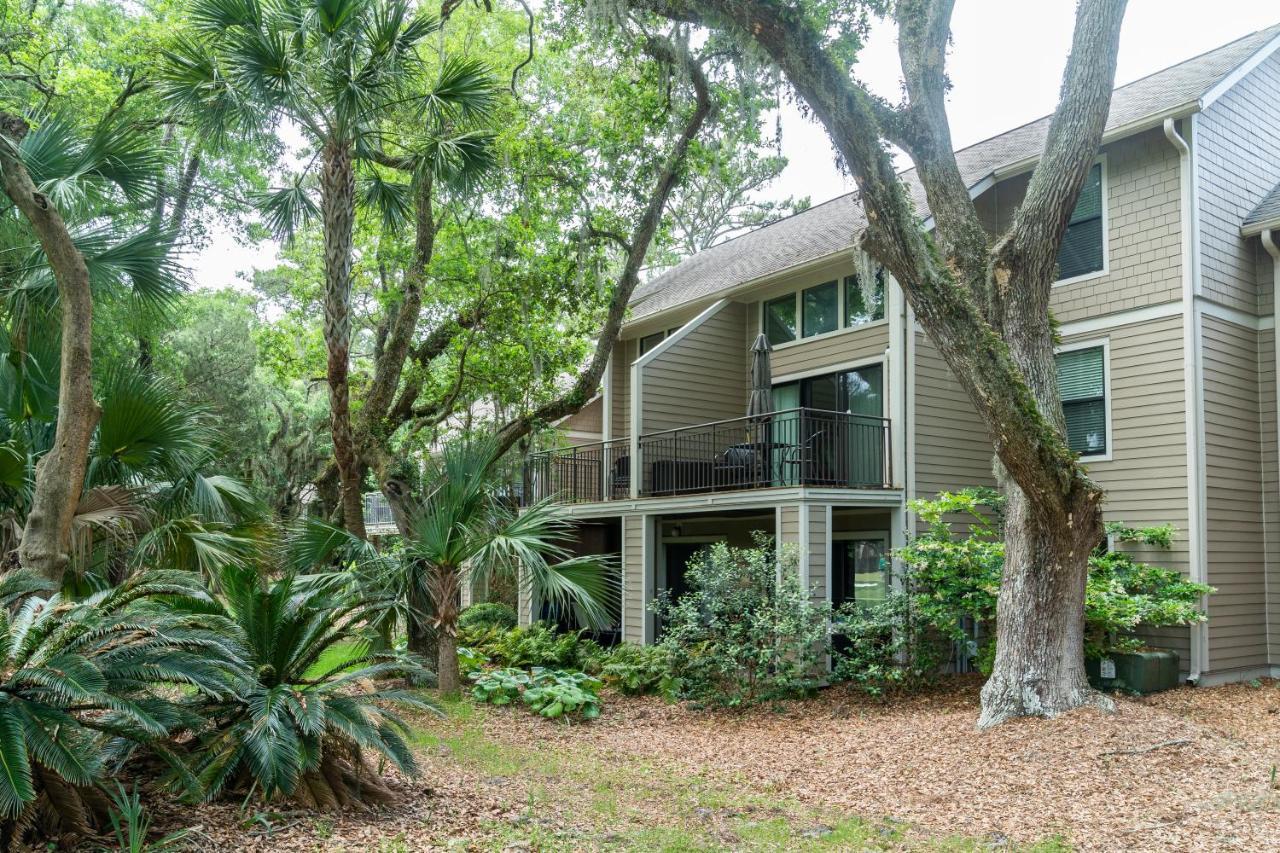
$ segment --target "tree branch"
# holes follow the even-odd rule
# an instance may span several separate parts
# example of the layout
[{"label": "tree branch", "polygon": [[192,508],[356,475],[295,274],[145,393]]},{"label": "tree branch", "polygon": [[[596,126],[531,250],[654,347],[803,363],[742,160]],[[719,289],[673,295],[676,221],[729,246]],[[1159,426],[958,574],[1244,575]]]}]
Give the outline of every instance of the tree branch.
[{"label": "tree branch", "polygon": [[649,36],[645,45],[647,51],[658,60],[683,67],[695,91],[695,107],[667,156],[644,210],[632,231],[625,262],[612,296],[603,327],[591,360],[587,367],[565,394],[503,425],[497,432],[496,457],[503,455],[537,425],[550,422],[577,411],[595,395],[617,340],[632,293],[637,285],[647,252],[659,227],[666,204],[682,173],[691,144],[714,111],[708,80],[701,66],[684,48],[664,39]]}]

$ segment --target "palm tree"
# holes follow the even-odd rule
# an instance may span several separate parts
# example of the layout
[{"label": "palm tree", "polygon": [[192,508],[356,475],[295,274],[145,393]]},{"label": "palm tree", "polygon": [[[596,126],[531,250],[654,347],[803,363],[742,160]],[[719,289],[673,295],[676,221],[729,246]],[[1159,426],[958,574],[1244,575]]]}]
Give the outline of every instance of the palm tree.
[{"label": "palm tree", "polygon": [[[198,570],[213,580],[224,563],[249,561],[256,552],[258,527],[266,512],[248,486],[233,477],[210,473],[219,437],[201,411],[184,404],[176,390],[162,379],[129,368],[110,371],[99,384],[101,416],[91,437],[86,471],[72,521],[67,578],[73,586],[118,580],[142,567]],[[54,439],[53,414],[57,404],[56,379],[37,369],[48,343],[17,355],[0,343],[0,552],[6,553],[20,546],[33,492],[33,473]]]},{"label": "palm tree", "polygon": [[0,733],[0,849],[19,849],[35,835],[90,835],[107,825],[108,803],[99,786],[108,765],[140,745],[168,754],[161,741],[173,728],[186,728],[189,720],[171,698],[186,693],[222,700],[234,692],[239,654],[218,630],[217,618],[195,620],[151,602],[155,599],[207,598],[197,579],[189,573],[144,573],[79,601],[48,593],[51,582],[23,569],[0,576]]},{"label": "palm tree", "polygon": [[[432,463],[427,478],[429,492],[413,519],[404,568],[410,579],[405,585],[412,593],[426,597],[437,630],[438,680],[441,693],[454,693],[461,687],[456,638],[462,586],[496,576],[513,577],[536,598],[564,612],[572,612],[581,624],[600,627],[608,622],[617,599],[615,575],[609,571],[606,557],[572,557],[566,545],[573,533],[571,521],[561,506],[547,500],[519,511],[502,495],[492,470],[497,458],[496,446],[490,439],[476,443],[451,445]],[[411,618],[422,618],[423,607],[411,607]]]},{"label": "palm tree", "polygon": [[389,676],[419,677],[423,667],[408,654],[372,651],[369,626],[395,603],[389,599],[370,597],[347,575],[299,576],[289,571],[271,581],[252,567],[229,565],[223,568],[215,604],[205,610],[226,619],[243,648],[242,670],[245,674],[232,695],[208,702],[200,711],[210,723],[197,739],[191,754],[192,791],[210,800],[231,789],[256,789],[267,799],[286,796],[309,807],[338,808],[362,799],[385,803],[391,794],[365,760],[370,753],[384,758],[405,773],[415,772],[414,757],[405,740],[410,728],[388,705],[394,704],[432,711],[436,708],[417,694],[385,684]]},{"label": "palm tree", "polygon": [[[318,160],[319,206],[310,200],[304,180],[275,194],[265,205],[268,218],[285,229],[310,212],[319,212],[324,238],[324,329],[334,451],[341,483],[343,520],[348,529],[364,538],[361,469],[351,424],[348,376],[351,338],[351,269],[357,198],[357,161],[382,151],[380,122],[393,111],[410,104],[424,123],[446,106],[476,102],[476,92],[458,83],[474,75],[474,67],[458,66],[454,83],[416,92],[422,69],[417,47],[440,26],[436,17],[414,11],[410,0],[323,0],[305,5],[292,2],[262,4],[255,0],[192,0],[188,10],[194,32],[166,53],[168,97],[173,105],[216,134],[244,131],[269,123],[289,121],[305,132]],[[407,212],[403,194],[373,176],[377,188],[366,196],[385,205],[383,210]]]}]

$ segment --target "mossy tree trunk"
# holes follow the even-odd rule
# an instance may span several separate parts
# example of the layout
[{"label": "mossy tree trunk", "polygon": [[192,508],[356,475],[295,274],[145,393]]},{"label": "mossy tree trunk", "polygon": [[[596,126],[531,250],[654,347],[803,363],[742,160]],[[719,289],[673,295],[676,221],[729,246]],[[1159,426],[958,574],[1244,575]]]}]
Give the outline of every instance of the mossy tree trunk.
[{"label": "mossy tree trunk", "polygon": [[[769,0],[630,0],[632,7],[672,19],[723,29],[766,53],[825,128],[857,184],[867,221],[860,246],[895,276],[917,318],[982,417],[992,441],[1011,509],[1006,527],[1006,569],[999,598],[996,667],[983,695],[982,726],[1020,715],[1053,715],[1088,703],[1106,703],[1088,688],[1083,665],[1083,599],[1089,549],[1101,537],[1100,488],[1089,479],[1066,444],[1048,308],[1059,248],[1078,195],[1100,144],[1109,108],[1125,0],[1081,0],[1060,96],[1040,158],[1008,233],[992,239],[983,228],[954,155],[945,108],[945,60],[954,0],[901,0],[894,6],[905,92],[902,104],[892,105],[866,91],[803,5]],[[889,156],[887,143],[898,146],[911,157],[928,200],[934,230],[926,234]]]},{"label": "mossy tree trunk", "polygon": [[60,370],[57,418],[53,445],[36,465],[34,489],[18,552],[19,564],[60,583],[69,563],[73,521],[83,488],[90,442],[101,413],[92,393],[92,298],[88,268],[60,213],[51,200],[38,190],[18,154],[18,146],[29,128],[22,118],[0,111],[0,175],[6,195],[33,227],[57,282],[61,319]]}]

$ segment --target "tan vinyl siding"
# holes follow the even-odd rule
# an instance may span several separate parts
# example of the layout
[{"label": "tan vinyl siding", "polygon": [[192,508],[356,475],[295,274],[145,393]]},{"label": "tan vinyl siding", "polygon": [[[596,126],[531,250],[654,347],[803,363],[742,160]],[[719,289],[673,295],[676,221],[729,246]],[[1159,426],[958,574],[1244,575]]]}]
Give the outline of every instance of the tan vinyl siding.
[{"label": "tan vinyl siding", "polygon": [[828,507],[824,505],[810,505],[807,510],[809,523],[808,538],[808,584],[814,601],[827,601],[828,593],[826,580],[830,546],[830,531],[828,527]]},{"label": "tan vinyl siding", "polygon": [[1201,270],[1204,294],[1211,299],[1251,313],[1259,310],[1259,296],[1256,290],[1254,240],[1243,239],[1238,231],[1244,218],[1280,179],[1280,106],[1275,97],[1280,90],[1280,57],[1271,56],[1222,96],[1196,119],[1197,166],[1199,171],[1199,209],[1201,233]]},{"label": "tan vinyl siding", "polygon": [[623,554],[622,607],[623,637],[625,641],[640,644],[644,643],[644,623],[646,618],[644,590],[645,586],[645,570],[644,535],[646,516],[637,514],[623,516]]},{"label": "tan vinyl siding", "polygon": [[560,430],[571,437],[579,437],[583,439],[593,438],[598,441],[603,430],[603,397],[601,396],[589,403],[576,413],[569,416],[560,422],[558,426]]},{"label": "tan vinyl siding", "polygon": [[638,349],[637,340],[621,340],[616,345],[612,361],[612,385],[611,389],[612,427],[612,438],[621,439],[630,436],[630,366]]},{"label": "tan vinyl siding", "polygon": [[985,427],[971,403],[936,349],[922,332],[916,334],[913,392],[915,396],[915,427],[912,439],[915,458],[915,496],[930,497],[943,490],[952,490],[974,485],[995,486],[992,471],[993,449]]},{"label": "tan vinyl siding", "polygon": [[[1108,274],[1054,287],[1050,303],[1056,319],[1063,323],[1179,299],[1181,291],[1180,266],[1181,257],[1180,174],[1178,154],[1158,128],[1116,142],[1102,149],[1106,159]],[[1011,226],[1028,182],[1028,175],[1019,175],[1003,181],[977,199],[980,217],[989,228],[993,221],[999,234]]]},{"label": "tan vinyl siding", "polygon": [[778,532],[778,540],[781,545],[791,545],[799,547],[800,539],[800,515],[798,505],[790,504],[779,507],[779,514],[780,524]]},{"label": "tan vinyl siding", "polygon": [[1261,410],[1258,371],[1259,350],[1256,332],[1212,316],[1204,316],[1202,325],[1205,421],[1208,582],[1219,591],[1209,599],[1209,671],[1218,671],[1267,663],[1262,489]]},{"label": "tan vinyl siding", "polygon": [[1280,461],[1278,457],[1275,337],[1274,329],[1266,329],[1258,332],[1258,360],[1262,494],[1266,551],[1265,576],[1269,660],[1273,663],[1280,662],[1280,594],[1280,485]]},{"label": "tan vinyl siding", "polygon": [[[1108,371],[1111,414],[1111,461],[1085,461],[1091,474],[1105,489],[1104,519],[1139,526],[1172,523],[1177,529],[1172,549],[1134,549],[1137,558],[1189,574],[1186,432],[1181,315],[1067,338],[1064,343],[1107,340],[1109,347]],[[1145,634],[1152,644],[1178,651],[1182,669],[1189,669],[1189,633],[1185,628],[1157,629]]]},{"label": "tan vinyl siding", "polygon": [[[771,353],[771,369],[775,381],[796,374],[818,375],[823,371],[881,361],[888,344],[889,332],[887,322],[877,322],[779,346]],[[758,307],[754,316],[758,317]]]},{"label": "tan vinyl siding", "polygon": [[739,303],[729,303],[641,368],[642,433],[652,432],[745,416],[748,385],[748,364],[747,351],[743,344],[746,307]]}]

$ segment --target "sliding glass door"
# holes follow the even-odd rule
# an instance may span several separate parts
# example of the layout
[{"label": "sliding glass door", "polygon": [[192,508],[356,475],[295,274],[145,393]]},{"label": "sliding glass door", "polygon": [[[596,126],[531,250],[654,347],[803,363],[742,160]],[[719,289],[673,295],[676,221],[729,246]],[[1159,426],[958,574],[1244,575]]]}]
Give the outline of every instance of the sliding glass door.
[{"label": "sliding glass door", "polygon": [[[786,485],[801,484],[790,480],[802,477],[808,484],[838,486],[878,484],[882,481],[885,449],[883,439],[884,392],[882,366],[876,365],[809,378],[774,386],[775,408],[780,411],[795,406],[815,411],[798,424],[799,416],[782,416],[778,420],[793,419],[776,432],[780,446],[773,453],[781,459],[805,459],[804,466],[782,464],[781,477]],[[856,417],[823,417],[823,412],[852,415]]]}]

